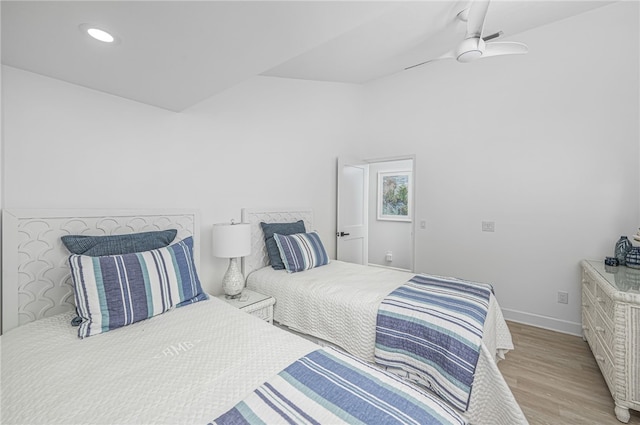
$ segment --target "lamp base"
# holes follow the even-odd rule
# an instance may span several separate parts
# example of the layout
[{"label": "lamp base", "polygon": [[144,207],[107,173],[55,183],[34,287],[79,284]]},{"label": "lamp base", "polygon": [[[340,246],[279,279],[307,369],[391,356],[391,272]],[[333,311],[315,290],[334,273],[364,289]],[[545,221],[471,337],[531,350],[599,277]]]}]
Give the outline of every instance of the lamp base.
[{"label": "lamp base", "polygon": [[245,280],[238,266],[237,258],[231,258],[228,269],[223,278],[222,284],[224,292],[227,298],[236,298],[240,297],[244,288]]}]

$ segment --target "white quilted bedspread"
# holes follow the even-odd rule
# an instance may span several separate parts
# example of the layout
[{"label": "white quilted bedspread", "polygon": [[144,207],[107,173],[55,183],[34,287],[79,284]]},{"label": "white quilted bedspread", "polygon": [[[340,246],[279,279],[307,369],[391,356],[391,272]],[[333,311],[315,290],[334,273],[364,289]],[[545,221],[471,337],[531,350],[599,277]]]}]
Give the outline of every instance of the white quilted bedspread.
[{"label": "white quilted bedspread", "polygon": [[213,297],[211,300],[184,307],[127,327],[81,340],[77,338],[77,329],[69,325],[72,314],[65,314],[37,321],[10,331],[0,338],[1,354],[1,424],[143,424],[206,424],[233,406],[266,380],[300,357],[318,348],[315,344],[282,331],[257,318],[242,312]]},{"label": "white quilted bedspread", "polygon": [[[247,287],[264,294],[269,294],[277,300],[274,311],[274,320],[292,330],[324,340],[370,362],[374,362],[375,333],[378,305],[389,293],[409,280],[414,273],[365,266],[332,260],[328,265],[297,273],[291,273],[266,267],[253,272],[248,276]],[[472,424],[510,425],[527,424],[526,419],[495,363],[513,348],[511,336],[496,299],[492,296],[485,324],[482,354],[478,363],[469,408],[465,415]]]}]

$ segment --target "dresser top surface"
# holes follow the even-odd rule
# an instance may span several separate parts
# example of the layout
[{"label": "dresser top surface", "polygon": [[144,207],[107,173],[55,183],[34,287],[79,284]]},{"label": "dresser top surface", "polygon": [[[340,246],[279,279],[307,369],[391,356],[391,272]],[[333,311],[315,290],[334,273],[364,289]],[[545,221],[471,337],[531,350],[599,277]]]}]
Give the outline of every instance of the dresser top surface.
[{"label": "dresser top surface", "polygon": [[615,266],[617,267],[606,266],[603,261],[587,260],[587,263],[592,266],[595,271],[599,274],[612,286],[618,291],[633,294],[640,294],[640,269],[635,269],[624,266]]}]

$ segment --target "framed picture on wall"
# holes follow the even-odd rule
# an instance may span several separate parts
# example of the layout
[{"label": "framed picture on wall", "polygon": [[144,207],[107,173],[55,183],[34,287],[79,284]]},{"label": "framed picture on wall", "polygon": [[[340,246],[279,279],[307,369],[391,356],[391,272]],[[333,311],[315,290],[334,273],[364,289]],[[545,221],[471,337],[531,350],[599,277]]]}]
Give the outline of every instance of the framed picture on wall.
[{"label": "framed picture on wall", "polygon": [[378,172],[377,205],[377,220],[402,221],[411,221],[412,199],[411,191],[412,175],[411,171],[399,171],[395,172]]}]

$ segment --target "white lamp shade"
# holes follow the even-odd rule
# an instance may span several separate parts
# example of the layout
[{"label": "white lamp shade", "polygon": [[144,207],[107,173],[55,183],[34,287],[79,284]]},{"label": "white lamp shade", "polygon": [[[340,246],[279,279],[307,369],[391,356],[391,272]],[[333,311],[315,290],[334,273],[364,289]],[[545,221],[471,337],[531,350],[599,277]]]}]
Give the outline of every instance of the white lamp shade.
[{"label": "white lamp shade", "polygon": [[214,224],[212,232],[212,255],[221,258],[234,258],[248,256],[251,252],[251,237],[250,224],[246,223],[231,224],[229,223]]}]

